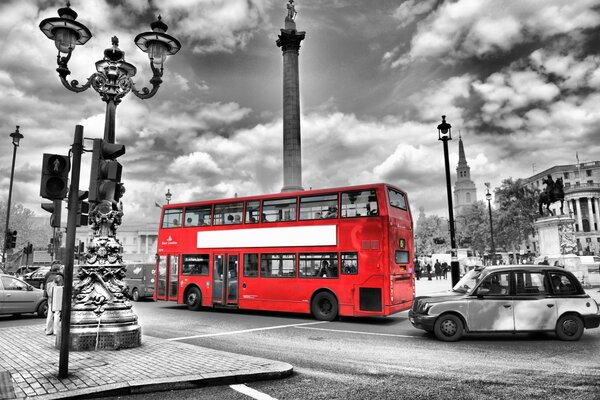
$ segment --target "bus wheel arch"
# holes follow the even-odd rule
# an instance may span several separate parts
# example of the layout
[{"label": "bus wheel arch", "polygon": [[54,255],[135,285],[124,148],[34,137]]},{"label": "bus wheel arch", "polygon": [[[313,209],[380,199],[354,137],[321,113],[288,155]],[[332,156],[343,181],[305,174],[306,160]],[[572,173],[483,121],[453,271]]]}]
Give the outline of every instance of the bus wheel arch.
[{"label": "bus wheel arch", "polygon": [[202,293],[199,287],[194,285],[187,287],[184,293],[184,299],[187,306],[189,310],[196,311],[200,310],[202,306]]},{"label": "bus wheel arch", "polygon": [[333,321],[338,317],[339,311],[339,302],[334,293],[327,289],[319,289],[313,295],[310,304],[311,313],[317,320],[324,321]]}]

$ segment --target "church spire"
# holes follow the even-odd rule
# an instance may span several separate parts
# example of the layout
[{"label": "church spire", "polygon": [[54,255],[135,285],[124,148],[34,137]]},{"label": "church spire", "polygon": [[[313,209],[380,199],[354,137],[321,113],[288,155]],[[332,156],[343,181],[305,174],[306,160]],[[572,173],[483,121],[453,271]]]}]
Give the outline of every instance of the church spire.
[{"label": "church spire", "polygon": [[458,167],[468,167],[465,154],[464,147],[460,131],[459,132],[459,156]]},{"label": "church spire", "polygon": [[459,158],[456,170],[456,180],[454,190],[455,203],[454,207],[456,215],[460,215],[464,211],[473,203],[477,200],[477,192],[476,187],[470,176],[470,168],[467,162],[461,134],[459,130]]}]

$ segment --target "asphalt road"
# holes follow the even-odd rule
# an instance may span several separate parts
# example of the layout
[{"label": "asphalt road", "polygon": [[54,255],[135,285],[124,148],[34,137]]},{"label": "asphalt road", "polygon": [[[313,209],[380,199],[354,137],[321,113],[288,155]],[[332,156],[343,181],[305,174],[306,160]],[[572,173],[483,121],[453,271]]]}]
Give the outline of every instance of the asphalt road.
[{"label": "asphalt road", "polygon": [[[212,348],[288,362],[294,366],[294,376],[281,380],[248,383],[245,387],[224,386],[126,397],[140,399],[247,399],[252,398],[240,392],[249,388],[255,390],[253,397],[267,399],[490,399],[571,399],[600,400],[600,329],[587,330],[581,340],[573,343],[557,341],[553,334],[479,335],[469,336],[457,343],[440,343],[433,336],[411,327],[405,312],[386,318],[347,318],[332,322],[317,322],[308,315],[207,309],[193,312],[172,303],[144,301],[133,304],[144,334]],[[9,323],[41,323],[34,318],[10,318]],[[419,283],[432,289],[442,283]],[[1,318],[0,324],[8,323],[6,318]],[[184,353],[174,357],[186,357]]]}]

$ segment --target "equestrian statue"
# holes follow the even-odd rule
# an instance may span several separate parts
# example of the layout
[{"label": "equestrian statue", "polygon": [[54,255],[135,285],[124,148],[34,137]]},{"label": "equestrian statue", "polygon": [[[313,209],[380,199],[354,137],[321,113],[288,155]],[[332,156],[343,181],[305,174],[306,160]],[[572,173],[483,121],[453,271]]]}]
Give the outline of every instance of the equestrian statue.
[{"label": "equestrian statue", "polygon": [[542,180],[542,183],[546,185],[545,191],[541,193],[539,197],[539,211],[540,215],[544,215],[543,209],[543,205],[546,205],[546,209],[550,215],[555,215],[550,209],[550,205],[555,202],[560,201],[560,211],[561,215],[563,214],[564,194],[563,187],[564,187],[562,178],[559,178],[554,182],[550,174],[548,174],[546,178]]}]

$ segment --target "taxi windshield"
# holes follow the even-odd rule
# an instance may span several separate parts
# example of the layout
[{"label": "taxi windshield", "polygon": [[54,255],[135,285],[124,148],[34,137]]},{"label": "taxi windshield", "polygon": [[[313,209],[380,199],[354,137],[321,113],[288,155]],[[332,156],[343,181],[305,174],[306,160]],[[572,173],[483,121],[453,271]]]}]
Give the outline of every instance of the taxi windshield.
[{"label": "taxi windshield", "polygon": [[453,291],[461,293],[466,293],[472,289],[478,284],[482,277],[483,268],[476,267],[466,273],[452,289]]}]

